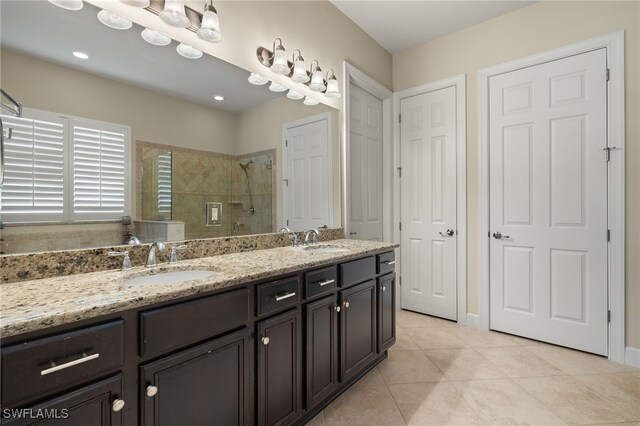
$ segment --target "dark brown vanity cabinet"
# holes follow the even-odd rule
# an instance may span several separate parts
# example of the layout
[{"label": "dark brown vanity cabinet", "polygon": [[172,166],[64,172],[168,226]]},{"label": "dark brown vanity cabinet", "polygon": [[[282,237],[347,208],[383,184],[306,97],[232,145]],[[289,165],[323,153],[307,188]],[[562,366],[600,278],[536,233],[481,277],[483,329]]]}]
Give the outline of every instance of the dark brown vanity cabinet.
[{"label": "dark brown vanity cabinet", "polygon": [[360,284],[356,285],[340,292],[340,305],[342,309],[340,313],[340,381],[345,381],[358,372],[374,359],[377,355],[377,293],[375,280],[370,280]]},{"label": "dark brown vanity cabinet", "polygon": [[251,412],[250,389],[251,383],[250,352],[250,330],[246,329],[144,365],[140,366],[140,379],[142,406],[142,422],[143,426],[208,425],[251,425]]},{"label": "dark brown vanity cabinet", "polygon": [[338,385],[338,347],[339,343],[338,334],[338,317],[340,308],[337,304],[337,298],[335,294],[305,305],[306,333],[306,408],[308,409],[332,393]]},{"label": "dark brown vanity cabinet", "polygon": [[258,403],[257,422],[259,426],[289,424],[300,417],[302,408],[302,318],[300,310],[296,309],[257,323],[257,357],[258,361],[257,380],[257,393]]},{"label": "dark brown vanity cabinet", "polygon": [[396,317],[395,306],[396,302],[395,289],[396,275],[393,273],[378,278],[377,288],[378,292],[378,353],[384,352],[394,344],[396,339]]}]

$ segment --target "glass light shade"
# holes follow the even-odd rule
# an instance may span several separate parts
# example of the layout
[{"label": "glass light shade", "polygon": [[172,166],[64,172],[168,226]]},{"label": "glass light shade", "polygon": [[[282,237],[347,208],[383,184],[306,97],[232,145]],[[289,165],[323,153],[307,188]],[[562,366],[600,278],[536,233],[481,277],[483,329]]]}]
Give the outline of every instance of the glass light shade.
[{"label": "glass light shade", "polygon": [[83,7],[83,1],[81,0],[47,0],[51,3],[57,6],[67,10],[77,11],[82,9]]},{"label": "glass light shade", "polygon": [[287,98],[294,100],[298,100],[304,98],[304,95],[300,94],[300,93],[290,89],[287,94]]},{"label": "glass light shade", "polygon": [[291,81],[298,83],[305,83],[309,81],[309,77],[307,73],[305,64],[304,60],[299,56],[294,62],[293,74],[291,77]]},{"label": "glass light shade", "polygon": [[149,6],[150,4],[150,0],[121,0],[122,3],[135,7],[141,8],[145,8]]},{"label": "glass light shade", "polygon": [[274,54],[273,62],[270,68],[274,73],[285,75],[289,73],[290,69],[289,68],[285,50],[283,46],[278,46],[275,51]]},{"label": "glass light shade", "polygon": [[287,88],[275,82],[271,82],[270,87],[269,85],[269,90],[275,92],[282,92],[287,90]]},{"label": "glass light shade", "polygon": [[266,78],[256,73],[251,73],[251,74],[248,79],[249,83],[250,83],[254,85],[263,85],[269,82],[270,81]]},{"label": "glass light shade", "polygon": [[132,27],[132,22],[129,20],[109,11],[103,9],[99,12],[97,16],[99,21],[105,25],[113,29],[122,30],[126,30]]},{"label": "glass light shade", "polygon": [[185,28],[190,25],[190,21],[186,15],[185,10],[185,6],[183,0],[165,0],[164,7],[163,11],[160,14],[160,18],[166,23],[172,26],[181,28]]},{"label": "glass light shade", "polygon": [[318,92],[323,92],[326,88],[324,81],[322,71],[318,68],[316,68],[312,73],[311,79],[311,83],[309,85],[310,90]]},{"label": "glass light shade", "polygon": [[327,84],[327,88],[325,94],[326,97],[331,98],[336,98],[340,97],[338,83],[337,79],[333,78],[332,78],[328,80]]},{"label": "glass light shade", "polygon": [[220,31],[219,17],[213,8],[211,10],[207,10],[204,12],[202,21],[200,29],[197,32],[197,36],[201,39],[209,42],[216,43],[220,42],[224,39]]},{"label": "glass light shade", "polygon": [[142,38],[147,42],[153,45],[160,46],[165,46],[171,43],[171,38],[168,36],[157,31],[146,28],[141,32]]},{"label": "glass light shade", "polygon": [[183,57],[189,59],[197,59],[202,57],[203,56],[203,52],[188,45],[181,43],[176,48],[178,54]]},{"label": "glass light shade", "polygon": [[318,105],[319,103],[319,101],[313,98],[307,96],[304,100],[304,105],[311,106]]}]

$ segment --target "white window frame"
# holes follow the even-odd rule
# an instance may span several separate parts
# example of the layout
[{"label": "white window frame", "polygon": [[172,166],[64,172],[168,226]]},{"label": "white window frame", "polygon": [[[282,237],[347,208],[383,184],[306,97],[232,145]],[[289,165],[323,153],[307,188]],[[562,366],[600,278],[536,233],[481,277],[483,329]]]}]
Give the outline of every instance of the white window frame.
[{"label": "white window frame", "polygon": [[[31,108],[23,108],[23,116],[28,118],[32,116],[43,120],[55,118],[65,120],[64,130],[63,171],[63,214],[22,214],[2,213],[2,220],[5,225],[27,225],[96,222],[120,222],[123,216],[130,216],[132,207],[131,175],[132,163],[132,154],[131,131],[130,126],[99,120],[95,120],[82,117]],[[125,135],[124,170],[124,192],[125,204],[123,213],[108,213],[104,212],[92,213],[74,213],[73,196],[73,131],[72,126],[74,121],[78,121],[101,128],[114,127],[123,130]]]}]

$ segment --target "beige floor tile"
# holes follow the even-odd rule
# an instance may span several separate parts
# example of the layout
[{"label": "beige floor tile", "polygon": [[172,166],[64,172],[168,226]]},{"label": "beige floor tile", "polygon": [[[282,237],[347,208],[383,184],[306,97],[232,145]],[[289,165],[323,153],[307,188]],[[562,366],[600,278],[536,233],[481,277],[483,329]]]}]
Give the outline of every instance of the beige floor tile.
[{"label": "beige floor tile", "polygon": [[590,424],[608,422],[617,422],[632,420],[623,416],[619,407],[609,400],[603,397],[585,384],[570,376],[553,376],[555,377],[525,378],[515,380],[525,391],[532,395],[564,421],[571,424]]},{"label": "beige floor tile", "polygon": [[445,349],[441,350],[424,350],[425,353],[444,374],[447,379],[452,380],[471,380],[486,379],[507,378],[506,374],[501,371],[497,366],[486,359],[472,349]]},{"label": "beige floor tile", "polygon": [[437,328],[410,328],[406,329],[407,333],[416,344],[422,349],[447,349],[464,348],[468,346],[454,333],[455,328],[446,328],[441,327]]},{"label": "beige floor tile", "polygon": [[601,426],[640,426],[640,422],[623,422],[619,423],[599,423],[596,425]]},{"label": "beige floor tile", "polygon": [[568,374],[590,374],[615,372],[634,371],[633,367],[631,367],[613,362],[603,357],[574,350],[551,345],[528,346],[527,349],[554,366]]},{"label": "beige floor tile", "polygon": [[308,426],[323,426],[325,425],[324,421],[323,412],[321,412],[318,414],[312,419],[310,421],[305,424]]},{"label": "beige floor tile", "polygon": [[396,341],[394,345],[389,349],[390,352],[406,350],[418,350],[420,349],[414,342],[409,335],[405,329],[401,328],[396,328]]},{"label": "beige floor tile", "polygon": [[509,335],[496,332],[479,330],[465,327],[455,328],[454,333],[470,347],[479,348],[503,347],[520,346],[521,344]]},{"label": "beige floor tile", "polygon": [[461,394],[477,413],[487,420],[487,424],[536,424],[545,425],[564,424],[560,419],[511,380],[500,380],[460,381],[450,382]]},{"label": "beige floor tile", "polygon": [[592,389],[613,402],[622,409],[623,416],[628,420],[640,421],[640,377],[634,374],[622,373],[610,373],[608,374],[603,374],[579,376],[574,376],[576,380],[587,385]]},{"label": "beige floor tile", "polygon": [[405,425],[404,421],[389,391],[386,386],[368,386],[364,387],[353,387],[348,390],[328,406],[324,411],[324,424],[328,426],[337,425],[347,425],[352,426],[363,425],[368,426],[377,425],[382,426]]},{"label": "beige floor tile", "polygon": [[405,310],[398,310],[396,316],[397,326],[401,328],[414,328],[437,327],[439,323],[432,317],[426,315],[413,312]]},{"label": "beige floor tile", "polygon": [[393,353],[385,360],[377,366],[386,384],[401,383],[435,382],[443,379],[443,375],[429,358],[421,351],[399,351]]},{"label": "beige floor tile", "polygon": [[368,386],[385,385],[385,383],[377,367],[376,367],[355,383],[353,386]]},{"label": "beige floor tile", "polygon": [[528,350],[528,347],[503,347],[501,348],[476,348],[477,352],[497,367],[509,377],[513,378],[522,377],[534,377],[558,375],[565,374],[560,370]]},{"label": "beige floor tile", "polygon": [[446,383],[432,383],[400,384],[390,385],[389,389],[407,424],[412,425],[482,425],[488,422],[473,410],[470,404],[466,402],[452,384]]}]

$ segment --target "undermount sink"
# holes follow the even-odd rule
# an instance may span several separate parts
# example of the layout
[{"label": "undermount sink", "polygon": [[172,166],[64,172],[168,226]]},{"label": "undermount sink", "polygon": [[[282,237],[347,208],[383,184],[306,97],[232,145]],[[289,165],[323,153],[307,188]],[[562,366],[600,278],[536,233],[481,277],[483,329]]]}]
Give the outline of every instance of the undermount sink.
[{"label": "undermount sink", "polygon": [[185,270],[181,271],[160,271],[153,273],[148,273],[143,275],[130,278],[123,280],[123,284],[130,285],[139,285],[152,284],[156,285],[177,284],[189,281],[194,281],[209,278],[217,275],[217,272],[212,271],[194,270]]},{"label": "undermount sink", "polygon": [[341,253],[348,252],[351,250],[343,246],[323,244],[319,244],[317,245],[312,245],[304,247],[303,250],[313,253]]}]

